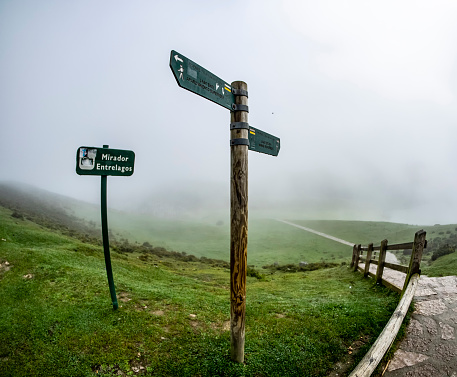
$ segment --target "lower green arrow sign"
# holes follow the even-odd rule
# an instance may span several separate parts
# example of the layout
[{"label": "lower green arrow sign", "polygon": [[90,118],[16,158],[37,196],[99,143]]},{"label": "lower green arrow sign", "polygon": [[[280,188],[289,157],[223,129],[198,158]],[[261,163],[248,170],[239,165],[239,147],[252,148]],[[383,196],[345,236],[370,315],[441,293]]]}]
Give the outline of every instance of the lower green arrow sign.
[{"label": "lower green arrow sign", "polygon": [[127,150],[91,147],[81,147],[77,149],[76,162],[76,173],[80,175],[91,175],[132,176],[134,169],[134,163],[135,155],[133,151]]},{"label": "lower green arrow sign", "polygon": [[251,126],[249,126],[249,136],[248,134],[249,142],[249,149],[261,153],[268,154],[276,157],[279,153],[280,147],[280,138],[274,136]]}]

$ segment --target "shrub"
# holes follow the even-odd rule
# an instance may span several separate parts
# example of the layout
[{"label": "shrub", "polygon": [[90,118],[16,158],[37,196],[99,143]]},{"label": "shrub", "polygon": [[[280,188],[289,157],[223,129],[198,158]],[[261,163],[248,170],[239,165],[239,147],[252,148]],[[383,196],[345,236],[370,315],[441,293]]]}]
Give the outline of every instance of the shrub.
[{"label": "shrub", "polygon": [[14,218],[21,219],[19,220],[24,220],[24,219],[23,215],[16,211],[15,211],[10,215]]},{"label": "shrub", "polygon": [[445,245],[440,246],[432,255],[431,260],[434,261],[440,257],[446,255],[453,253],[455,250],[456,246],[454,245],[445,244]]},{"label": "shrub", "polygon": [[247,276],[254,277],[258,279],[259,280],[264,280],[266,276],[260,273],[254,268],[248,266],[247,269]]}]

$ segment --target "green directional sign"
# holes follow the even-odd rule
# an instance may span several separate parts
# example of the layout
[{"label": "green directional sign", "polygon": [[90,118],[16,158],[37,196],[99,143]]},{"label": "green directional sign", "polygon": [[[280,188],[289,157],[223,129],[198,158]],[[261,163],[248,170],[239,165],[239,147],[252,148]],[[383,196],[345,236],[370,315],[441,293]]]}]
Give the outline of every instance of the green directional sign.
[{"label": "green directional sign", "polygon": [[260,130],[253,127],[249,125],[249,132],[248,136],[249,140],[249,150],[252,150],[258,152],[275,156],[279,155],[280,145],[280,140],[279,138]]},{"label": "green directional sign", "polygon": [[90,175],[131,176],[134,171],[134,164],[135,156],[134,151],[93,147],[84,147],[78,148],[76,156],[76,173],[80,175]]},{"label": "green directional sign", "polygon": [[231,110],[235,101],[231,86],[226,82],[207,70],[181,54],[173,50],[172,49],[170,57],[170,67],[179,86]]}]

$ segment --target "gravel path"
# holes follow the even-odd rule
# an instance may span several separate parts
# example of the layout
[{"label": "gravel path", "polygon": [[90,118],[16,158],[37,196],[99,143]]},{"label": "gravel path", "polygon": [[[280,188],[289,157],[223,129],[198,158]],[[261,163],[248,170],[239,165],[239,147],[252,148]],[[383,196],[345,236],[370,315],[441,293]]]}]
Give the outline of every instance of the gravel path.
[{"label": "gravel path", "polygon": [[[456,336],[457,318],[457,276],[435,277],[429,277],[422,275],[414,298],[414,304],[415,310],[412,315],[405,338],[401,341],[398,348],[389,364],[384,377],[457,377],[457,340]],[[400,288],[404,285],[405,274],[385,268],[383,278]],[[376,265],[370,265],[370,272],[376,273]],[[364,268],[363,262],[359,267]]]},{"label": "gravel path", "polygon": [[[310,228],[299,225],[288,221],[277,219],[277,221],[287,224],[292,226],[306,231],[323,237],[343,244],[353,247],[355,243],[344,240],[315,230]],[[386,262],[399,264],[400,263],[396,257],[393,253],[387,251],[386,254]]]}]

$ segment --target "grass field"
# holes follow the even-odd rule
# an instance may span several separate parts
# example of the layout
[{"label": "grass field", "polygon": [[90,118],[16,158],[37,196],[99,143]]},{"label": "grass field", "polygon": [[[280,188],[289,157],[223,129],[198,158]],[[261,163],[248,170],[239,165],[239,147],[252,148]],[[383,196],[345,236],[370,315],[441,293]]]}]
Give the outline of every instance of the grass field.
[{"label": "grass field", "polygon": [[[326,376],[338,362],[350,368],[361,358],[382,329],[398,302],[398,296],[383,288],[375,286],[345,266],[302,273],[284,273],[261,270],[261,278],[248,277],[246,325],[246,365],[233,364],[229,358],[229,271],[199,262],[187,262],[145,254],[112,254],[114,277],[121,308],[113,312],[110,301],[101,247],[52,232],[27,220],[11,217],[12,211],[0,207],[0,237],[7,241],[0,241],[0,335],[0,371],[2,376],[107,376],[124,375],[185,376]],[[259,263],[267,263],[274,256],[274,242],[281,243],[290,238],[284,257],[302,259],[292,255],[295,246],[306,240],[306,233],[292,228],[282,229],[275,223],[266,222],[257,226],[271,237],[259,241],[259,249],[264,249],[268,257],[258,256]],[[252,225],[251,234],[255,233],[256,225]]]},{"label": "grass field", "polygon": [[[216,225],[216,221],[180,221],[155,219],[148,216],[110,211],[110,225],[118,236],[141,243],[147,241],[153,244],[193,255],[229,260],[229,225]],[[249,220],[248,263],[258,268],[275,263],[284,264],[305,262],[350,262],[352,251],[351,247],[318,236],[271,219],[254,219]],[[366,245],[372,242],[378,246],[383,239],[388,239],[390,244],[413,241],[415,232],[421,229],[425,229],[429,241],[456,233],[456,224],[425,226],[383,222],[315,220],[292,220],[295,223],[355,243]],[[425,249],[422,266],[423,273],[432,276],[455,275],[457,270],[457,253],[442,257],[432,263],[430,260],[432,251]],[[409,262],[409,256],[403,256],[400,250],[396,255],[406,266]]]}]

